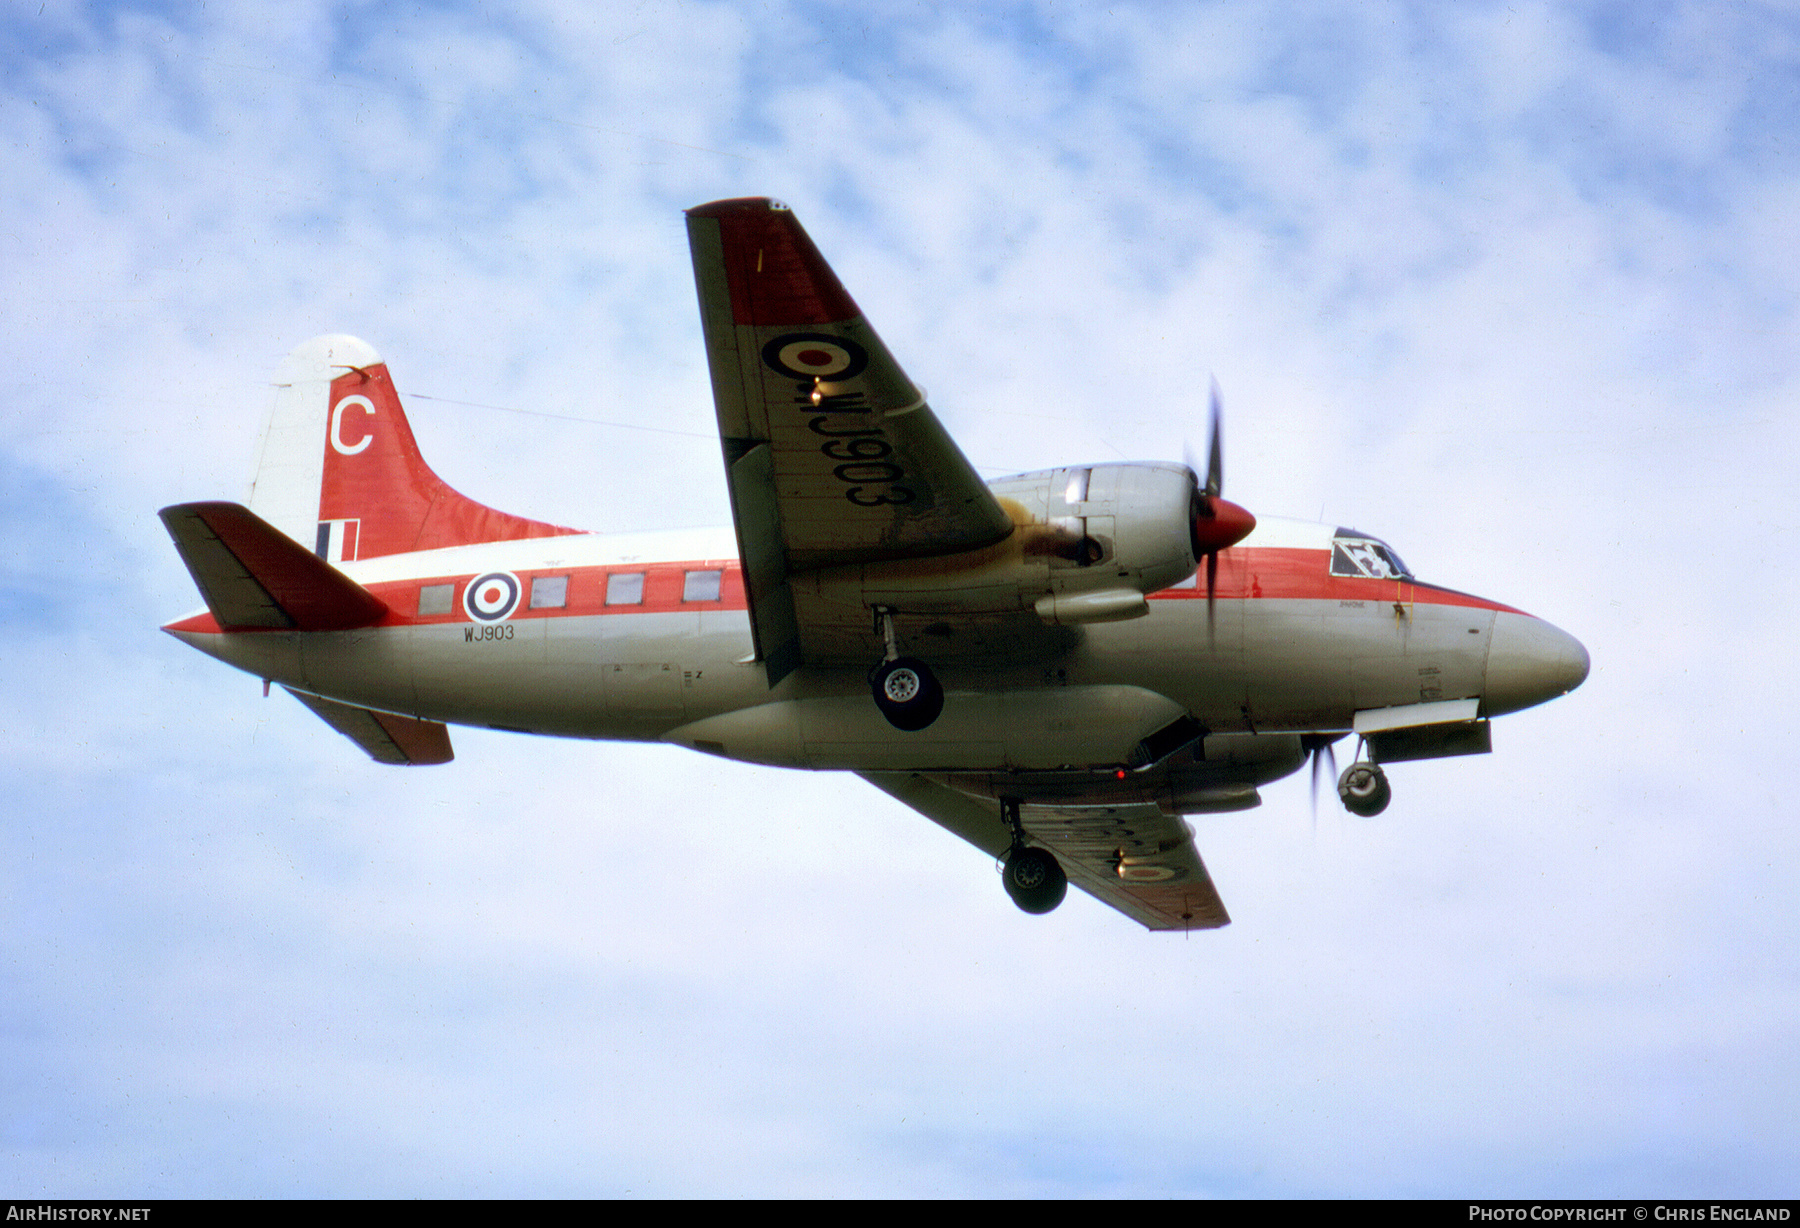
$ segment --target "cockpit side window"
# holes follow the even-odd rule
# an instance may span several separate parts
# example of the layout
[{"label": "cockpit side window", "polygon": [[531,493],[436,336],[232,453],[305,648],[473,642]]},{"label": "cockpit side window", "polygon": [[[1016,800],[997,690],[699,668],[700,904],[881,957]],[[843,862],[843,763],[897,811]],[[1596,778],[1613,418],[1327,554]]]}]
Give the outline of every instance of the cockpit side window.
[{"label": "cockpit side window", "polygon": [[1340,529],[1333,540],[1331,560],[1331,574],[1337,576],[1382,579],[1414,579],[1413,575],[1395,551],[1382,541],[1354,531]]}]

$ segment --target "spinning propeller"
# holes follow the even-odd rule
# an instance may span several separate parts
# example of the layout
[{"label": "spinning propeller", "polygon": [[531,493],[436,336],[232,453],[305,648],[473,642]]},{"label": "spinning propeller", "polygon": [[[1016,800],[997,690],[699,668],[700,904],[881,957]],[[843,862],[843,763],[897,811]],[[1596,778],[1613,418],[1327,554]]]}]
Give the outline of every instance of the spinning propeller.
[{"label": "spinning propeller", "polygon": [[[1209,641],[1214,634],[1218,554],[1246,538],[1256,528],[1256,517],[1246,509],[1221,497],[1223,473],[1221,415],[1221,394],[1215,378],[1210,389],[1210,439],[1208,461],[1204,481],[1200,478],[1190,452],[1186,463],[1193,481],[1190,520],[1190,542],[1197,565],[1203,565],[1206,575]],[[1321,771],[1332,784],[1338,779],[1334,743],[1346,735],[1339,733],[1311,733],[1301,735],[1301,748],[1311,762],[1311,790],[1313,819],[1317,821],[1317,803]]]},{"label": "spinning propeller", "polygon": [[1196,564],[1204,562],[1208,607],[1209,641],[1213,634],[1218,554],[1246,537],[1256,528],[1256,518],[1247,510],[1220,497],[1222,482],[1221,396],[1216,378],[1211,385],[1210,409],[1211,413],[1209,459],[1203,484],[1189,457],[1188,469],[1195,482],[1191,500],[1190,539]]},{"label": "spinning propeller", "polygon": [[1342,738],[1343,734],[1320,733],[1301,735],[1301,747],[1311,760],[1311,796],[1313,820],[1316,828],[1317,814],[1317,801],[1321,767],[1329,763],[1327,779],[1335,783],[1337,776],[1334,743]]}]

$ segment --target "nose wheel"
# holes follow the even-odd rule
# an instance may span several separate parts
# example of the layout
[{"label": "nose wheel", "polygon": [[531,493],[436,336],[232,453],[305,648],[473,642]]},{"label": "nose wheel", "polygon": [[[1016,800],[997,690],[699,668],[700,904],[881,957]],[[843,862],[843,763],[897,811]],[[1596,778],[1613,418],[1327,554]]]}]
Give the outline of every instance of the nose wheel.
[{"label": "nose wheel", "polygon": [[1391,788],[1383,770],[1376,764],[1358,761],[1345,770],[1338,780],[1338,792],[1345,809],[1361,817],[1373,817],[1385,810],[1391,799]]},{"label": "nose wheel", "polygon": [[877,629],[882,635],[887,649],[885,658],[870,672],[869,681],[874,702],[890,724],[904,732],[917,732],[931,725],[941,713],[944,703],[944,691],[931,669],[922,661],[899,655],[892,610],[879,606],[875,611]]}]

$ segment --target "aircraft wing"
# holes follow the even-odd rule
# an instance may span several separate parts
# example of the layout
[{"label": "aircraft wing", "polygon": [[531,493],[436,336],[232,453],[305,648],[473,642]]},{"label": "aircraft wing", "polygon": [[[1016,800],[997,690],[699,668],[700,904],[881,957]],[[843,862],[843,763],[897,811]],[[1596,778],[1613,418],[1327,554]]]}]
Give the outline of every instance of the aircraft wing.
[{"label": "aircraft wing", "polygon": [[787,207],[763,198],[718,201],[687,211],[688,227],[703,327],[758,657],[766,662],[771,686],[801,662],[804,647],[790,576],[833,566],[951,554],[990,546],[1011,534],[1012,521],[926,405],[923,392],[907,378]]},{"label": "aircraft wing", "polygon": [[[1021,807],[1021,822],[1029,837],[1056,854],[1071,883],[1152,930],[1214,929],[1230,923],[1229,916],[1192,841],[1192,831],[1181,817],[1165,814],[1154,804],[1102,806],[1065,806],[1027,803]],[[912,772],[860,772],[861,777],[997,859],[1004,856],[1011,842],[998,802],[972,797]]]}]

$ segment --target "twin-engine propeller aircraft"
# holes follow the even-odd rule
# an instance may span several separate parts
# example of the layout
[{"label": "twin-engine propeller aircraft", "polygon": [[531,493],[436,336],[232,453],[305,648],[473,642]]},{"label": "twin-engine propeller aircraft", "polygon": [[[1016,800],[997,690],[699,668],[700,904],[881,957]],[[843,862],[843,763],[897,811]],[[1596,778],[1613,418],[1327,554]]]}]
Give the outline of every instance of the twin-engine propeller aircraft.
[{"label": "twin-engine propeller aircraft", "polygon": [[496,511],[452,491],[421,459],[388,370],[374,349],[349,336],[323,336],[298,347],[281,367],[248,502],[174,505],[160,513],[208,607],[164,628],[200,650],[284,688],[381,763],[435,764],[452,758],[447,723],[583,738],[661,741],[756,764],[851,771],[998,859],[1009,895],[1028,913],[1056,908],[1069,882],[1153,929],[1211,928],[1230,920],[1181,816],[1255,807],[1259,788],[1313,761],[1314,785],[1334,741],[1354,732],[1360,754],[1337,783],[1345,807],[1372,816],[1389,803],[1385,763],[1489,751],[1489,719],[1560,696],[1584,681],[1589,658],[1575,638],[1512,607],[1420,582],[1382,540],[1348,529],[1257,517],[1222,498],[1217,400],[1206,476],[1185,465],[1102,463],[981,481],[787,208],[760,198],[704,204],[686,215],[736,532],[596,536]]}]

